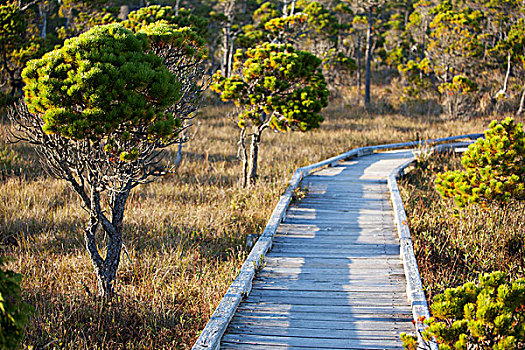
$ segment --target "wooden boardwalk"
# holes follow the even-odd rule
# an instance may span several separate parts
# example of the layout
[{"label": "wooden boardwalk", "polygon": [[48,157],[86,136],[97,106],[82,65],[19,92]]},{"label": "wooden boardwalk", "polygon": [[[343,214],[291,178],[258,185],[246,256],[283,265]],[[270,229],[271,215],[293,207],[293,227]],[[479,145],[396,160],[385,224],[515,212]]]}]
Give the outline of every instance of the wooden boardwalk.
[{"label": "wooden boardwalk", "polygon": [[266,264],[256,275],[251,293],[239,306],[222,339],[221,349],[333,349],[402,349],[399,333],[403,332],[414,333],[411,309],[406,293],[406,283],[387,185],[387,176],[392,170],[413,157],[412,152],[407,150],[378,153],[342,162],[337,166],[320,170],[305,178],[302,183],[308,190],[306,197],[290,206],[285,219],[277,229],[272,249],[265,257]]}]

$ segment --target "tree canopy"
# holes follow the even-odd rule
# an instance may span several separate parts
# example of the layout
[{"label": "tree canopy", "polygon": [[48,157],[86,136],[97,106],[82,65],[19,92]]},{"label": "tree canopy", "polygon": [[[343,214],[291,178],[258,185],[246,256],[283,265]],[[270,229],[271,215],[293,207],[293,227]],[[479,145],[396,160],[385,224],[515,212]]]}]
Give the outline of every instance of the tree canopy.
[{"label": "tree canopy", "polygon": [[78,37],[66,40],[62,47],[44,55],[41,59],[30,61],[23,73],[25,98],[29,111],[41,115],[44,121],[44,131],[75,139],[98,139],[117,131],[138,132],[137,127],[142,126],[149,137],[163,137],[169,135],[176,121],[173,115],[163,113],[164,109],[179,98],[181,85],[175,76],[164,66],[160,57],[148,52],[150,44],[145,35],[137,35],[117,24],[97,27]]}]

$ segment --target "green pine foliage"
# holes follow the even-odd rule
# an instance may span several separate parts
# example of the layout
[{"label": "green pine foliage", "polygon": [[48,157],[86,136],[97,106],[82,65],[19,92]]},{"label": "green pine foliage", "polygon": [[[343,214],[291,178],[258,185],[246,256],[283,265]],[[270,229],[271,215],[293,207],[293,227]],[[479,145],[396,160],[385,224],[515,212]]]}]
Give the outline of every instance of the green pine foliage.
[{"label": "green pine foliage", "polygon": [[[6,89],[11,97],[16,97],[21,92],[22,86],[20,75],[22,69],[29,60],[41,54],[41,49],[42,40],[35,38],[30,32],[30,27],[25,15],[14,2],[8,2],[5,4],[0,5],[0,90]],[[0,107],[7,104],[0,100]]]},{"label": "green pine foliage", "polygon": [[461,93],[466,94],[471,93],[477,91],[478,87],[476,83],[467,77],[460,75],[456,75],[452,80],[452,82],[446,83],[442,83],[437,89],[443,94],[448,94]]},{"label": "green pine foliage", "polygon": [[22,338],[24,329],[28,316],[32,309],[30,306],[21,301],[21,289],[20,287],[21,275],[4,268],[5,261],[0,259],[0,349],[17,349]]},{"label": "green pine foliage", "polygon": [[166,107],[172,105],[181,95],[181,84],[174,75],[164,65],[161,58],[149,51],[150,42],[145,34],[135,34],[117,23],[96,27],[78,37],[67,40],[62,47],[46,54],[40,59],[30,61],[23,72],[25,99],[30,113],[41,115],[44,122],[43,129],[49,133],[55,133],[73,139],[100,139],[109,134],[116,132],[125,137],[129,137],[129,132],[145,133],[150,138],[159,138],[168,137],[179,124],[178,119],[171,114],[165,112]]},{"label": "green pine foliage", "polygon": [[205,40],[190,27],[186,27],[180,28],[175,25],[154,22],[144,27],[138,32],[141,33],[146,34],[152,46],[152,47],[159,48],[170,47],[175,50],[177,55],[185,56],[189,60],[193,60],[200,61],[206,58],[207,52],[205,48]]},{"label": "green pine foliage", "polygon": [[282,45],[266,43],[243,52],[239,50],[235,56],[234,68],[240,70],[240,74],[227,78],[222,75],[220,71],[213,76],[214,82],[211,89],[219,93],[223,101],[233,101],[238,106],[242,106],[243,110],[239,115],[239,126],[242,128],[251,122],[255,127],[263,126],[266,122],[269,127],[283,132],[290,129],[305,131],[318,127],[324,118],[319,113],[323,107],[327,106],[328,91],[324,77],[320,70],[321,60],[311,53],[294,49],[291,45]]},{"label": "green pine foliage", "polygon": [[424,92],[432,89],[432,86],[426,78],[426,76],[430,71],[428,59],[424,59],[419,61],[415,60],[410,60],[404,64],[399,64],[397,68],[403,82],[403,94],[401,98],[402,102],[412,99],[420,99]]},{"label": "green pine foliage", "polygon": [[499,123],[494,121],[490,124],[490,128],[485,133],[485,139],[480,139],[470,146],[462,159],[462,163],[465,169],[464,171],[450,171],[438,175],[436,181],[436,188],[443,197],[453,197],[457,205],[462,207],[470,203],[496,201],[504,203],[513,198],[518,199],[525,199],[525,135],[522,123],[517,123],[510,117]]},{"label": "green pine foliage", "polygon": [[[428,327],[423,333],[423,339],[437,341],[440,350],[465,349],[497,349],[502,350],[521,349],[525,348],[525,279],[517,279],[511,283],[504,272],[494,272],[480,276],[479,284],[470,282],[456,288],[447,289],[444,294],[437,295],[434,299],[431,309],[433,316],[424,322]],[[405,337],[409,345],[409,338]]]},{"label": "green pine foliage", "polygon": [[153,6],[144,7],[134,11],[130,12],[126,21],[122,21],[124,26],[138,32],[142,28],[159,21],[163,21],[169,24],[174,25],[180,28],[187,27],[191,27],[200,37],[206,37],[208,33],[208,21],[204,18],[193,14],[188,10],[183,8],[179,9],[178,13],[170,6],[151,5]]},{"label": "green pine foliage", "polygon": [[17,5],[13,3],[9,3],[0,6],[0,45],[3,47],[10,45],[18,44],[23,40],[23,36],[27,28],[27,24],[23,14],[19,9]]}]

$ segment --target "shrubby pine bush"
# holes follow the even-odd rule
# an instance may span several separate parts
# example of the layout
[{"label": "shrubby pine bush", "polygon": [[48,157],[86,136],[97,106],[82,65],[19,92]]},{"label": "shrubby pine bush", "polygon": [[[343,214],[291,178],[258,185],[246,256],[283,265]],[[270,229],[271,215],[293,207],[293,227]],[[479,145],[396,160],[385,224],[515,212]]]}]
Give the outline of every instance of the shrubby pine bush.
[{"label": "shrubby pine bush", "polygon": [[424,59],[420,61],[409,60],[406,64],[399,64],[397,68],[404,84],[402,100],[420,99],[425,91],[431,89],[431,85],[427,80],[422,77],[430,72],[428,59]]},{"label": "shrubby pine bush", "polygon": [[[421,334],[424,340],[437,342],[440,350],[463,349],[496,349],[500,350],[525,349],[525,279],[518,279],[510,283],[505,273],[501,272],[493,272],[495,273],[482,275],[478,284],[470,282],[456,288],[447,289],[444,294],[437,295],[431,307],[433,316],[424,322],[429,327]],[[415,349],[416,343],[415,337],[403,334],[402,338],[406,349]]]},{"label": "shrubby pine bush", "polygon": [[525,199],[525,134],[521,123],[517,123],[511,118],[507,118],[500,123],[493,121],[485,134],[485,139],[479,139],[469,147],[462,160],[465,171],[450,171],[438,175],[436,181],[436,188],[443,197],[453,197],[457,205],[462,207],[470,203],[495,201],[504,203],[513,198],[518,199]]},{"label": "shrubby pine bush", "polygon": [[0,260],[0,349],[17,349],[21,340],[28,315],[32,308],[21,301],[21,290],[20,286],[21,276],[14,272],[2,268],[6,261]]}]

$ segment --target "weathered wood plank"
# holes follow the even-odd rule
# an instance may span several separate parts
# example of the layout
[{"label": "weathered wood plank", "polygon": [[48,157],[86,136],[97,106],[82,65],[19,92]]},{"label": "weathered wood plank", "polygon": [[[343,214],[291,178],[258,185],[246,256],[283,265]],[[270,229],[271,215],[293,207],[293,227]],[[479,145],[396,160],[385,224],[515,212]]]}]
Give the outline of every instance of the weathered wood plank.
[{"label": "weathered wood plank", "polygon": [[319,246],[322,247],[332,245],[336,246],[341,245],[355,244],[355,246],[365,246],[367,245],[374,246],[379,239],[387,245],[392,245],[399,244],[399,241],[393,237],[385,237],[384,235],[376,234],[371,234],[365,236],[347,235],[327,236],[321,237],[312,235],[308,236],[304,235],[278,235],[274,240],[274,246],[278,244],[281,245],[292,245],[296,243],[302,246],[311,246],[314,242],[318,242]]},{"label": "weathered wood plank", "polygon": [[354,292],[388,294],[392,289],[392,287],[388,285],[383,286],[379,285],[344,284],[319,282],[305,281],[293,282],[273,283],[273,284],[254,281],[253,283],[253,287],[261,290],[268,289],[311,291],[330,291],[336,289],[341,291]]},{"label": "weathered wood plank", "polygon": [[334,230],[362,228],[367,229],[390,230],[395,230],[395,226],[390,223],[386,216],[382,218],[384,219],[374,221],[374,222],[368,220],[361,222],[356,222],[356,220],[349,220],[339,221],[335,223],[332,221],[319,219],[307,220],[299,218],[287,218],[284,224],[290,224],[302,226],[307,226],[313,228],[325,229],[329,228]]},{"label": "weathered wood plank", "polygon": [[382,314],[389,315],[404,314],[411,315],[411,310],[408,304],[404,306],[397,305],[381,306],[349,306],[313,305],[279,304],[268,303],[242,303],[238,308],[238,312],[241,313],[259,312],[280,314],[293,313],[328,314],[361,315],[375,315]]},{"label": "weathered wood plank", "polygon": [[275,298],[267,297],[265,293],[259,293],[261,296],[251,296],[242,302],[247,304],[254,303],[259,303],[263,304],[270,303],[274,303],[280,305],[286,305],[291,304],[298,305],[321,306],[329,306],[336,307],[341,306],[364,307],[386,307],[396,305],[406,305],[406,295],[400,296],[387,296],[381,295],[377,297],[368,299],[363,299],[361,294],[359,298],[350,298],[328,299],[329,295],[324,294],[322,298],[310,297],[311,298],[304,297],[282,296],[279,299]]},{"label": "weathered wood plank", "polygon": [[361,300],[365,302],[369,301],[373,302],[375,300],[390,300],[394,301],[399,300],[404,300],[406,303],[406,293],[403,291],[392,290],[389,294],[379,293],[368,293],[364,299],[362,292],[342,291],[337,290],[327,291],[313,291],[295,290],[263,289],[254,288],[248,298],[257,297],[265,297],[279,299],[288,297],[293,298],[297,298],[297,300],[304,298],[315,298],[321,300],[332,300],[336,304],[341,303],[345,301],[350,302],[354,300]]},{"label": "weathered wood plank", "polygon": [[[242,343],[241,344],[237,343],[231,343],[225,342],[221,347],[221,349],[228,350],[236,349],[237,350],[302,350],[315,349],[317,348],[308,347],[308,345],[299,347],[286,345],[264,344],[257,344],[257,345]],[[332,350],[360,350],[362,349],[345,347],[346,348],[340,349],[336,348],[332,348]]]},{"label": "weathered wood plank", "polygon": [[378,254],[380,253],[355,253],[349,254],[345,253],[341,254],[337,254],[335,253],[328,256],[322,253],[308,252],[303,253],[301,252],[274,252],[271,256],[278,257],[288,257],[286,258],[302,257],[306,259],[314,259],[318,258],[333,259],[348,258],[348,259],[371,258],[378,258],[376,259],[386,258],[397,255],[394,253],[390,254],[386,253]]},{"label": "weathered wood plank", "polygon": [[401,322],[396,322],[395,320],[383,318],[379,320],[375,319],[369,320],[365,318],[360,319],[340,320],[309,320],[301,319],[295,320],[283,317],[264,317],[250,316],[239,314],[234,317],[231,324],[236,326],[265,327],[284,328],[288,327],[327,330],[364,330],[381,332],[391,330],[398,330],[400,333],[404,331],[412,331],[413,327],[407,323],[405,319],[402,319]]},{"label": "weathered wood plank", "polygon": [[356,209],[346,209],[341,207],[337,208],[326,208],[324,205],[318,204],[319,205],[307,207],[306,206],[296,207],[291,207],[288,211],[287,216],[300,216],[304,218],[308,218],[312,214],[316,214],[325,218],[338,217],[339,219],[342,215],[349,216],[356,216],[369,215],[372,217],[378,216],[382,217],[386,215],[384,211],[381,207],[377,208],[371,208],[367,206],[367,208],[359,207],[354,208]]},{"label": "weathered wood plank", "polygon": [[272,255],[282,251],[289,252],[305,252],[304,258],[309,253],[322,254],[326,254],[330,253],[333,257],[336,254],[346,254],[351,255],[355,253],[369,254],[378,253],[382,254],[386,253],[393,254],[399,254],[400,249],[399,244],[352,244],[352,241],[340,242],[339,244],[330,246],[326,245],[305,243],[301,244],[290,244],[282,243],[278,244],[274,241],[274,247],[272,251]]},{"label": "weathered wood plank", "polygon": [[347,267],[335,268],[324,268],[304,266],[300,267],[264,266],[266,267],[257,274],[262,277],[266,274],[272,274],[295,275],[300,274],[306,276],[312,274],[317,275],[321,274],[329,276],[336,275],[343,275],[351,277],[354,279],[366,279],[382,277],[389,278],[396,278],[403,279],[405,278],[402,264],[393,266],[369,267],[365,269],[351,269]]},{"label": "weathered wood plank", "polygon": [[364,235],[372,233],[381,234],[386,234],[397,237],[395,233],[395,226],[388,223],[384,223],[379,226],[359,226],[359,224],[349,225],[336,225],[320,227],[315,225],[307,224],[302,225],[300,224],[291,225],[287,223],[282,223],[276,235],[285,234],[285,233],[290,234],[297,233],[306,234],[311,233],[332,235],[343,234],[357,234],[361,233]]},{"label": "weathered wood plank", "polygon": [[399,337],[399,333],[397,329],[389,328],[384,330],[379,334],[373,330],[359,330],[361,329],[350,330],[332,329],[328,332],[324,329],[311,328],[279,327],[253,327],[245,325],[239,325],[233,324],[229,329],[229,333],[234,334],[247,334],[273,336],[285,336],[307,338],[313,338],[313,337],[329,339],[359,339],[382,340],[398,341]]},{"label": "weathered wood plank", "polygon": [[283,337],[241,334],[225,334],[223,341],[228,343],[251,344],[276,345],[282,345],[320,349],[366,349],[370,350],[379,349],[402,349],[399,340],[394,341],[384,340],[362,339],[341,339],[319,338],[309,338]]},{"label": "weathered wood plank", "polygon": [[379,280],[383,280],[387,281],[391,280],[400,281],[404,284],[406,281],[403,273],[394,274],[390,274],[382,270],[375,269],[373,270],[365,270],[363,269],[351,272],[347,269],[339,269],[334,271],[328,270],[310,270],[306,272],[287,271],[271,269],[268,269],[258,274],[257,278],[265,279],[274,278],[289,280],[294,280],[298,279],[307,280],[318,280],[321,275],[323,279],[334,281],[350,281],[348,280],[356,281],[360,283],[365,283]]},{"label": "weathered wood plank", "polygon": [[[311,258],[307,260],[308,267],[323,267],[327,268],[344,266],[349,268],[368,267],[372,266],[376,267],[383,266],[387,267],[393,264],[402,264],[400,257],[392,256],[388,256],[383,259],[371,258],[335,258],[331,259],[321,258]],[[302,257],[281,257],[267,256],[265,259],[266,266],[299,267],[305,265],[305,259]]]},{"label": "weathered wood plank", "polygon": [[381,313],[373,314],[345,314],[323,313],[315,313],[307,312],[303,313],[299,312],[292,313],[284,312],[245,311],[239,312],[236,315],[247,317],[257,317],[261,319],[267,318],[272,319],[276,318],[285,319],[291,322],[310,320],[337,321],[341,321],[356,322],[360,321],[375,322],[411,322],[412,318],[412,313],[407,313],[385,314]]},{"label": "weathered wood plank", "polygon": [[[378,293],[382,295],[390,295],[390,290],[396,288],[403,288],[406,281],[398,280],[384,280],[386,281],[372,280],[336,279],[331,280],[311,277],[313,278],[308,279],[300,277],[296,278],[286,278],[278,276],[270,278],[261,278],[258,282],[265,283],[265,287],[260,287],[260,285],[256,283],[256,287],[261,290],[269,289],[273,289],[307,291],[325,291],[330,288],[340,288],[339,290],[350,292],[358,292],[367,291],[373,289]],[[361,296],[365,299],[365,294]]]}]

